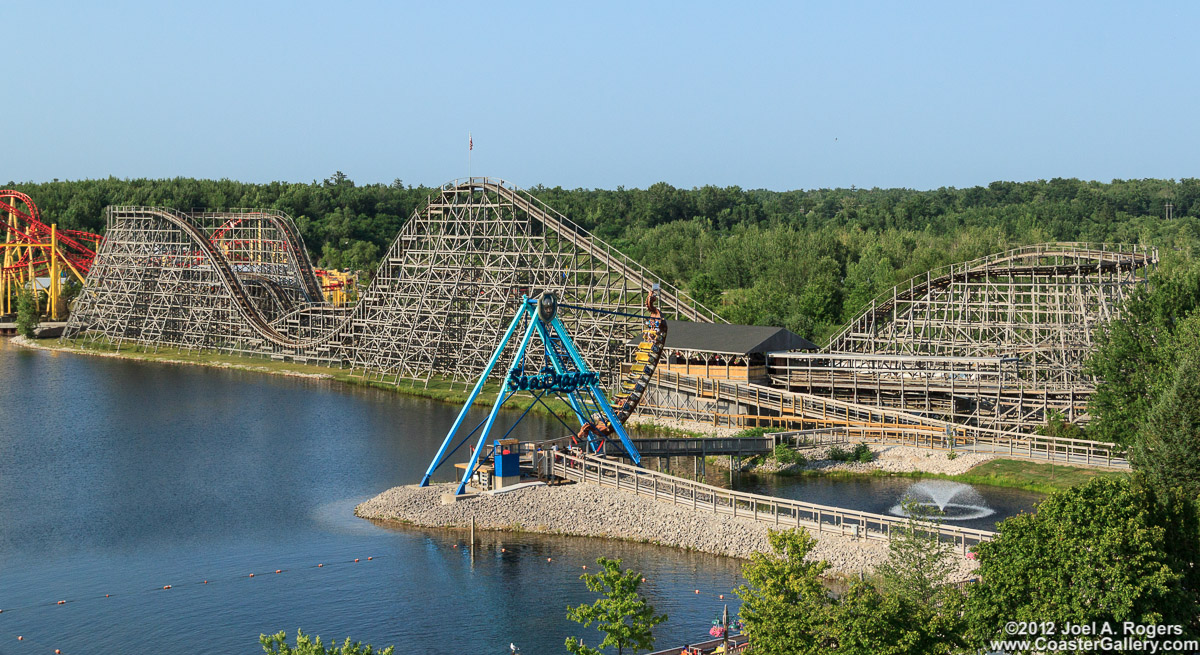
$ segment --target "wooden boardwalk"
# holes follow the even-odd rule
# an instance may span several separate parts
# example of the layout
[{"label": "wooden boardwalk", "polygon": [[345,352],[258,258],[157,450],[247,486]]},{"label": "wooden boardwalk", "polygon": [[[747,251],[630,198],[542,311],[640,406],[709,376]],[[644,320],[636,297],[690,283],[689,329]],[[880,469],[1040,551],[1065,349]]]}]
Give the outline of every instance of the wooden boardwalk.
[{"label": "wooden boardwalk", "polygon": [[736,427],[767,423],[818,428],[842,428],[853,440],[886,442],[930,448],[958,449],[1002,455],[1007,457],[1120,469],[1130,468],[1125,452],[1119,445],[1105,442],[1044,436],[948,422],[895,409],[879,407],[757,385],[687,377],[665,372],[656,374],[656,386],[687,395],[699,400],[722,401],[733,405],[756,408],[754,414],[722,414],[702,410],[692,411],[656,406],[650,402],[643,402],[644,414],[667,415]]}]

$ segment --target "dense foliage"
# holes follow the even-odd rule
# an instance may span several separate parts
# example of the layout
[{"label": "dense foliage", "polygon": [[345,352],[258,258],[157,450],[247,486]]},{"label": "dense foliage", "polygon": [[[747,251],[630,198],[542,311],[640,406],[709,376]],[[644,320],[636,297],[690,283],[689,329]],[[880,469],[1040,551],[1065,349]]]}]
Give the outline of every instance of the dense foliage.
[{"label": "dense foliage", "polygon": [[742,601],[739,615],[755,650],[780,655],[798,655],[827,653],[836,642],[833,636],[833,604],[819,577],[830,567],[825,561],[810,561],[805,558],[817,543],[803,528],[769,533],[770,553],[753,552],[750,562],[743,567],[743,576],[746,582],[735,591]]},{"label": "dense foliage", "polygon": [[[707,186],[688,190],[661,183],[643,189],[594,190],[535,187],[529,190],[553,208],[694,295],[734,322],[785,326],[820,344],[875,296],[907,278],[944,264],[975,258],[1016,245],[1052,240],[1143,242],[1169,246],[1191,245],[1200,233],[1200,180],[1135,180],[1104,183],[1057,179],[1027,183],[996,182],[984,187],[922,191],[899,189],[829,189],[781,192]],[[371,269],[407,219],[436,189],[408,186],[397,180],[390,185],[358,185],[340,172],[321,182],[248,184],[226,180],[92,180],[11,185],[32,195],[48,219],[64,227],[103,230],[103,207],[115,204],[161,205],[183,208],[273,207],[294,216],[313,255],[325,266]],[[1175,221],[1163,221],[1166,202],[1174,203]]]},{"label": "dense foliage", "polygon": [[1036,514],[1023,514],[1003,521],[997,539],[977,546],[981,582],[970,588],[966,615],[977,643],[1002,637],[1006,621],[1054,622],[1059,625],[1095,622],[1182,625],[1186,635],[1197,635],[1200,594],[1200,525],[1195,498],[1129,478],[1102,478],[1052,495],[1039,504]]},{"label": "dense foliage", "polygon": [[390,646],[382,650],[376,650],[370,645],[362,646],[360,642],[351,642],[348,637],[342,646],[331,645],[327,647],[323,645],[319,636],[313,638],[297,629],[296,644],[293,648],[287,642],[287,635],[285,630],[273,635],[260,635],[260,642],[265,652],[269,655],[393,655],[395,647]]},{"label": "dense foliage", "polygon": [[[1196,333],[1197,311],[1200,306],[1200,262],[1190,258],[1190,250],[1179,253],[1171,253],[1151,279],[1151,284],[1134,289],[1123,306],[1123,320],[1109,323],[1096,332],[1096,348],[1088,361],[1088,371],[1103,381],[1089,402],[1093,420],[1088,427],[1088,437],[1130,445],[1144,423],[1151,406],[1175,378],[1174,369],[1195,350],[1196,343],[1187,343],[1188,333]],[[1191,321],[1194,327],[1180,330]]]},{"label": "dense foliage", "polygon": [[740,614],[755,651],[784,654],[827,653],[850,655],[887,654],[910,655],[954,653],[964,644],[963,593],[948,580],[953,564],[948,547],[919,523],[932,517],[911,504],[913,516],[906,529],[898,529],[890,543],[889,560],[878,569],[875,582],[857,581],[839,599],[828,592],[819,577],[829,568],[827,562],[806,560],[816,542],[804,529],[770,532],[771,553],[756,553],[742,571],[747,583],[736,590],[743,602]]},{"label": "dense foliage", "polygon": [[33,338],[40,323],[40,313],[35,293],[27,289],[21,289],[17,295],[15,324],[19,334],[27,338]]},{"label": "dense foliage", "polygon": [[668,619],[666,614],[656,615],[653,606],[640,595],[641,574],[632,570],[620,570],[621,560],[601,557],[596,560],[601,568],[599,573],[580,576],[591,591],[602,595],[591,605],[581,605],[567,608],[567,617],[587,627],[596,624],[596,629],[605,635],[597,648],[586,646],[583,641],[575,637],[570,637],[565,641],[566,650],[574,655],[603,655],[602,648],[614,648],[619,655],[628,649],[635,653],[639,650],[651,650],[654,643],[652,628]]}]

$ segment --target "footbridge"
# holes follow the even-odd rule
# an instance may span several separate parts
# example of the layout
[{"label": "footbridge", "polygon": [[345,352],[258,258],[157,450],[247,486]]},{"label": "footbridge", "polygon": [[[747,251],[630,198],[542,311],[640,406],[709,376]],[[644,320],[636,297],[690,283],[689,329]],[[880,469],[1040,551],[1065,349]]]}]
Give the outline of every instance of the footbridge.
[{"label": "footbridge", "polygon": [[[868,540],[890,540],[893,534],[909,527],[909,519],[730,490],[593,456],[578,455],[562,451],[543,451],[544,455],[539,462],[544,474],[581,483],[608,487],[699,511],[744,518],[768,524],[776,528],[802,527],[818,535],[833,534]],[[953,543],[964,554],[970,546],[993,539],[997,533],[949,525],[926,524],[929,531],[938,533],[943,540]]]},{"label": "footbridge", "polygon": [[[662,438],[632,438],[632,442],[641,456],[668,457],[694,457],[719,456],[750,457],[772,453],[777,441],[771,436],[758,437]],[[619,456],[625,454],[620,442],[610,441],[605,447],[605,454]]]}]

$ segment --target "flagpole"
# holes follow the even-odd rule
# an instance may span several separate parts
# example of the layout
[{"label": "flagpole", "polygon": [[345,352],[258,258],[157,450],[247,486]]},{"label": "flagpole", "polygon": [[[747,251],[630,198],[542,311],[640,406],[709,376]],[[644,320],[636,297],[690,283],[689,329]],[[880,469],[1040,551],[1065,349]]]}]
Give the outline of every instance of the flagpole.
[{"label": "flagpole", "polygon": [[472,166],[473,144],[473,138],[469,130],[469,169],[468,173],[469,181],[472,176]]}]

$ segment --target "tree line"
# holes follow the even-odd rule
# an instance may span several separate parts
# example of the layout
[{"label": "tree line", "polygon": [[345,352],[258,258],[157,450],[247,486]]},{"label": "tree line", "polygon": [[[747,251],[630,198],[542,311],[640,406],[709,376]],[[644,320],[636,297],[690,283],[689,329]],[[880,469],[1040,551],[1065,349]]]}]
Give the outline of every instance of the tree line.
[{"label": "tree line", "polygon": [[[1190,248],[1200,235],[1200,180],[1118,180],[1106,183],[1057,178],[1032,182],[995,182],[986,186],[919,191],[906,189],[831,189],[776,191],[709,186],[683,190],[662,182],[643,189],[570,189],[536,186],[527,191],[734,322],[784,326],[821,345],[877,295],[910,277],[945,264],[968,260],[1012,247],[1046,241],[1076,241],[1153,244],[1168,248]],[[403,183],[358,185],[339,171],[325,180],[306,183],[247,183],[228,180],[168,179],[107,179],[8,184],[31,195],[48,219],[63,227],[103,232],[103,207],[122,204],[215,210],[246,207],[279,209],[295,218],[314,259],[322,267],[372,271],[403,224],[437,189]],[[1165,221],[1169,202],[1174,219]]]}]

